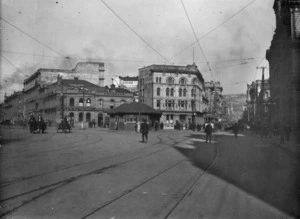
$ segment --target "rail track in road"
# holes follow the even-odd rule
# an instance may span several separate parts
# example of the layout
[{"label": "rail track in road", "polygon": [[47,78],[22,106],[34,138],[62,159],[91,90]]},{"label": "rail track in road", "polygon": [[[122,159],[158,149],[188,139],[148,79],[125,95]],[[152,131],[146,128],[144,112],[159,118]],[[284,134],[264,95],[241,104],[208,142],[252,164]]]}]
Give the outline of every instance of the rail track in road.
[{"label": "rail track in road", "polygon": [[[20,204],[2,213],[0,216],[5,216],[10,214],[14,212],[24,206],[44,196],[61,188],[69,185],[75,181],[94,174],[98,174],[110,169],[119,167],[119,166],[147,157],[172,148],[176,143],[180,143],[180,141],[177,141],[170,137],[172,134],[167,135],[167,139],[163,139],[162,134],[156,135],[159,140],[159,143],[154,143],[153,146],[157,146],[163,144],[171,147],[154,148],[157,149],[153,151],[154,147],[148,147],[140,148],[134,151],[127,151],[129,152],[115,154],[111,156],[105,157],[102,159],[110,159],[114,157],[121,156],[125,154],[131,154],[133,157],[124,161],[106,166],[78,175],[74,176],[46,185],[21,193],[0,200],[0,206],[7,202],[16,200],[21,197],[25,197],[25,199],[27,195],[33,194],[33,196],[27,199]],[[129,194],[138,188],[160,176],[184,162],[186,159],[175,162],[166,168],[160,170],[140,183],[130,188],[125,190],[115,197],[98,206],[97,208],[86,215],[82,218],[85,218],[97,212],[122,198],[123,197]],[[172,214],[172,213],[179,205],[189,193],[191,193],[193,188],[203,175],[213,164],[217,158],[218,154],[218,148],[216,145],[216,155],[205,170],[199,170],[199,173],[197,177],[193,177],[188,181],[192,181],[182,194],[182,196],[174,203],[172,202],[173,206],[167,214],[165,218]],[[15,181],[5,185],[6,186],[22,182],[28,180],[59,171],[58,169],[50,171],[35,175]],[[75,168],[86,164],[95,162],[99,162],[99,159],[95,159],[87,162],[80,163],[67,167],[60,169],[63,170],[69,169],[75,167]],[[151,151],[139,156],[139,151],[144,151],[149,149]]]},{"label": "rail track in road", "polygon": [[[120,166],[143,158],[160,152],[172,148],[168,147],[159,148],[153,152],[153,147],[143,147],[145,148],[140,148],[134,151],[130,151],[123,153],[118,153],[111,156],[105,157],[102,160],[110,159],[114,157],[121,156],[126,155],[124,154],[129,154],[133,155],[134,157],[125,161],[107,166],[85,173],[59,181],[43,186],[24,192],[0,200],[0,205],[5,205],[5,202],[11,201],[30,194],[41,192],[41,194],[36,195],[27,200],[24,201],[19,205],[1,214],[0,216],[4,216],[11,213],[37,199],[41,197],[73,182],[84,177],[94,174],[103,172],[106,170]],[[54,170],[42,173],[17,180],[8,182],[1,187],[6,187],[15,184],[30,180],[45,175],[59,171],[60,170]],[[78,167],[90,163],[102,161],[98,159],[82,163],[78,163],[74,165],[62,169],[69,169],[74,167]],[[140,156],[134,156],[136,154],[140,151],[149,150],[150,148],[150,152]],[[160,143],[162,140],[160,137],[161,134],[157,136]],[[153,145],[158,146],[158,143]]]}]

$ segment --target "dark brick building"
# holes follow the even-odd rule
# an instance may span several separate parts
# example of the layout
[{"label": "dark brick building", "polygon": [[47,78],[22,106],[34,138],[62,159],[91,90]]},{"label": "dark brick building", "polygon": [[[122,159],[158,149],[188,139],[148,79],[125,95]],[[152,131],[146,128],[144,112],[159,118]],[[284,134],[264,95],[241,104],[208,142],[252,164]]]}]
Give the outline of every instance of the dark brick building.
[{"label": "dark brick building", "polygon": [[300,0],[275,0],[274,5],[274,9],[276,17],[276,28],[271,45],[270,49],[267,50],[266,57],[269,62],[270,68],[270,76],[269,80],[270,86],[271,98],[270,102],[271,106],[271,119],[273,123],[278,123],[285,124],[287,123],[292,126],[293,130],[299,130],[299,123],[300,119],[299,114],[300,109],[299,105],[300,91],[299,83],[300,67]]}]

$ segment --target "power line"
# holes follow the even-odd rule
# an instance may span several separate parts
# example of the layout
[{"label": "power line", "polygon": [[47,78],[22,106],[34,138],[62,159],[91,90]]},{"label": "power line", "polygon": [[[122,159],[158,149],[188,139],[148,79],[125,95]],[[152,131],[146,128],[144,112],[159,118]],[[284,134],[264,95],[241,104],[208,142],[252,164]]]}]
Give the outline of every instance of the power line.
[{"label": "power line", "polygon": [[[131,60],[113,59],[90,59],[92,58],[86,59],[78,57],[70,58],[67,57],[68,59],[78,60],[83,61],[99,61],[118,62],[130,62],[147,63],[147,62],[151,63],[155,63],[158,61],[148,60]],[[40,54],[36,54],[20,52],[16,52],[12,51],[2,50],[0,53],[4,53],[21,55],[32,56],[57,59],[65,59],[66,57],[58,56],[47,56]],[[211,63],[228,62],[242,61],[244,60],[246,61],[260,59],[265,57],[250,57],[248,58],[234,59],[216,60],[209,60],[207,61]],[[207,63],[205,62],[197,61],[195,62],[198,63]],[[179,64],[183,64],[185,63],[181,63]],[[187,63],[188,61],[184,62]]]},{"label": "power line", "polygon": [[240,13],[256,1],[257,0],[254,0],[242,8],[238,11],[223,22],[214,28],[209,31],[205,34],[199,38],[194,42],[186,47],[182,50],[170,58],[168,59],[170,60],[174,58],[186,50],[194,45],[200,40],[204,38],[211,33],[217,29],[222,26],[230,20]]},{"label": "power line", "polygon": [[137,36],[145,43],[154,51],[161,57],[169,63],[171,63],[168,59],[161,54],[144,39],[143,38],[143,37],[138,34],[133,28],[118,15],[113,9],[102,0],[101,0],[104,5],[118,18],[135,34]]},{"label": "power line", "polygon": [[8,24],[24,34],[33,40],[47,48],[52,51],[62,56],[64,55],[59,52],[51,48],[35,38],[21,29],[11,23],[2,17],[0,16],[1,19]]},{"label": "power line", "polygon": [[182,5],[184,9],[185,13],[187,17],[192,30],[196,39],[201,52],[203,56],[208,67],[209,71],[213,78],[215,80],[214,76],[211,71],[211,69],[205,55],[203,50],[200,44],[194,29],[188,14],[184,4],[183,1],[184,0],[181,0]]},{"label": "power line", "polygon": [[2,58],[4,58],[7,62],[13,66],[18,70],[20,69],[16,66],[8,59],[2,54],[0,54]]}]

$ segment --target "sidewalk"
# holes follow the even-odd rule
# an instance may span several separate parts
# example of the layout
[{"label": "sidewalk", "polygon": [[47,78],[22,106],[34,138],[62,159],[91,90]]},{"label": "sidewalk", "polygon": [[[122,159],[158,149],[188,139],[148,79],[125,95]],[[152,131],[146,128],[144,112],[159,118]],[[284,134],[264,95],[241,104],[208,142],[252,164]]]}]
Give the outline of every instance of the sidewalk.
[{"label": "sidewalk", "polygon": [[270,139],[269,137],[265,138],[255,134],[247,131],[246,134],[244,131],[244,135],[245,134],[249,136],[255,137],[255,138],[260,140],[265,143],[272,145],[270,146],[275,146],[279,147],[284,150],[295,155],[300,158],[300,144],[297,140],[295,135],[291,135],[290,140],[288,141],[285,140],[283,144],[281,143],[280,142],[280,136],[272,136]]}]

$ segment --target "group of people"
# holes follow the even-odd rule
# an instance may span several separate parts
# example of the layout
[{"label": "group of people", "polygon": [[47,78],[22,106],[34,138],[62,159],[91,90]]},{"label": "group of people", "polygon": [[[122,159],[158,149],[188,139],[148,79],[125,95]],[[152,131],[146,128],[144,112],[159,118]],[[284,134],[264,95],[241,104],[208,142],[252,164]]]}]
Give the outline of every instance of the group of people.
[{"label": "group of people", "polygon": [[42,116],[40,115],[39,114],[37,118],[34,118],[36,117],[32,114],[31,113],[28,123],[29,123],[30,133],[36,133],[34,132],[38,131],[38,133],[44,133],[46,128],[46,124]]}]

